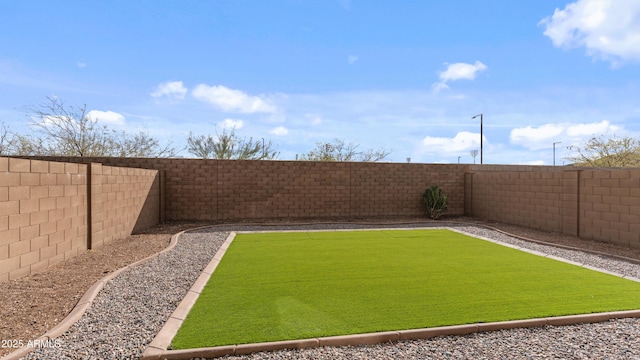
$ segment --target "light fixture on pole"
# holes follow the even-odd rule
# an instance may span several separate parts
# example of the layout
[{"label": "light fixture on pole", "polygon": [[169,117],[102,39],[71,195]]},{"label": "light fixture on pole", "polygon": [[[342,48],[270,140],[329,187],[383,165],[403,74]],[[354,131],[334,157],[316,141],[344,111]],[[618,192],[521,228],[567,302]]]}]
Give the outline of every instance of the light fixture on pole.
[{"label": "light fixture on pole", "polygon": [[480,114],[473,116],[472,119],[474,119],[478,117],[479,115],[480,119],[480,148],[481,164],[483,164],[483,115],[481,112]]},{"label": "light fixture on pole", "polygon": [[563,143],[561,142],[554,142],[553,145],[553,166],[556,166],[556,144]]}]

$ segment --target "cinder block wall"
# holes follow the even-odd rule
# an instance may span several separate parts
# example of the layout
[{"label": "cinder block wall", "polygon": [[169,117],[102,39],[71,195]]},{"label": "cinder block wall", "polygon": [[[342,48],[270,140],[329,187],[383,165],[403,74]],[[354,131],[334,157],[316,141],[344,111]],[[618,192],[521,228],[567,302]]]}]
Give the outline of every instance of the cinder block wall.
[{"label": "cinder block wall", "polygon": [[139,168],[144,169],[164,171],[165,175],[163,197],[165,218],[171,220],[207,220],[216,221],[217,217],[215,208],[217,201],[216,195],[218,170],[218,160],[191,159],[141,158],[94,157],[38,157],[45,160],[82,163],[88,164],[93,163],[100,163],[105,166]]},{"label": "cinder block wall", "polygon": [[525,225],[532,228],[557,232],[563,232],[563,172],[547,168],[537,167],[537,171],[520,171],[510,170],[514,167],[502,167],[492,166],[492,171],[475,166],[479,171],[472,170],[471,180],[472,184],[470,196],[472,204],[472,215],[485,219]]},{"label": "cinder block wall", "polygon": [[261,161],[183,159],[111,158],[54,158],[59,161],[92,162],[113,166],[163,170],[165,174],[165,218],[175,220],[194,220],[227,221],[290,218],[341,218],[350,219],[391,216],[419,216],[425,215],[420,196],[429,185],[439,185],[449,196],[449,214],[460,215],[464,214],[464,175],[469,165],[460,164],[425,164],[338,162]]},{"label": "cinder block wall", "polygon": [[450,165],[374,163],[351,162],[347,163],[319,162],[254,161],[219,161],[218,165],[217,198],[217,220],[281,218],[335,218],[352,219],[372,217],[425,216],[421,195],[429,185],[439,185],[449,196],[449,214],[462,215],[463,209],[464,166]]},{"label": "cinder block wall", "polygon": [[87,165],[0,157],[0,282],[22,277],[74,256],[86,249],[87,233]]},{"label": "cinder block wall", "polygon": [[[160,215],[159,171],[105,166],[98,164],[84,164],[0,157],[0,282],[19,278],[41,270],[51,265],[70,258],[84,251],[92,244],[96,247],[158,223]],[[88,184],[93,192],[88,192]]]},{"label": "cinder block wall", "polygon": [[585,168],[509,166],[470,166],[470,173],[465,176],[465,211],[470,215],[485,219],[499,221],[621,245],[633,248],[640,248],[640,169],[601,169]]},{"label": "cinder block wall", "polygon": [[59,158],[55,160],[77,162],[96,162],[112,166],[163,170],[165,174],[164,214],[167,219],[195,219],[217,221],[287,218],[340,218],[353,219],[370,217],[419,216],[424,214],[420,195],[428,185],[440,185],[449,195],[450,214],[472,216],[634,247],[640,247],[638,188],[639,170],[600,169],[541,166],[370,163],[326,163],[282,161],[250,161],[179,159]]},{"label": "cinder block wall", "polygon": [[579,222],[580,236],[585,238],[613,243],[634,248],[640,248],[640,169],[626,170],[618,169],[616,170],[582,170],[579,175],[580,188],[579,192],[580,204],[580,218]]},{"label": "cinder block wall", "polygon": [[158,171],[142,169],[105,166],[98,163],[91,163],[91,237],[89,247],[93,249],[117,239],[125,237],[131,234],[159,223],[160,215],[160,208],[159,176]]},{"label": "cinder block wall", "polygon": [[351,188],[351,203],[352,215],[360,217],[407,216],[426,216],[422,196],[427,187],[437,184],[448,196],[448,215],[464,215],[464,175],[467,170],[467,165],[447,164],[415,164],[393,163],[352,163]]},{"label": "cinder block wall", "polygon": [[305,218],[350,217],[350,163],[265,161],[218,161],[217,197],[217,220],[288,218]]}]

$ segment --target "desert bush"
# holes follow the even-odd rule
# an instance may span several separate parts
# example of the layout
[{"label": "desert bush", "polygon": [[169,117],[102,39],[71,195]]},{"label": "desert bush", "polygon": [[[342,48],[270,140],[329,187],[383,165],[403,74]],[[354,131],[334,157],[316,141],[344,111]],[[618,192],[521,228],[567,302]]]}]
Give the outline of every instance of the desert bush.
[{"label": "desert bush", "polygon": [[447,201],[448,195],[442,192],[442,191],[437,185],[433,185],[426,189],[422,196],[425,205],[428,213],[431,219],[438,220],[441,216],[448,208]]}]

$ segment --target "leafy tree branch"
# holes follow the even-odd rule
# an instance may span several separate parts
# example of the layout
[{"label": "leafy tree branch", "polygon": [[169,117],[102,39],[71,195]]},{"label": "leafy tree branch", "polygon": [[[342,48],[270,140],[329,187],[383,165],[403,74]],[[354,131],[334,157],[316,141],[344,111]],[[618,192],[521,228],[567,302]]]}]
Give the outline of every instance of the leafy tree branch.
[{"label": "leafy tree branch", "polygon": [[599,137],[593,137],[584,144],[580,146],[570,146],[567,148],[575,153],[567,158],[578,166],[603,167],[640,167],[640,140],[630,137],[617,138],[615,137],[606,139],[604,135]]},{"label": "leafy tree branch", "polygon": [[224,128],[222,132],[215,135],[197,135],[190,133],[187,139],[187,151],[198,158],[209,159],[229,159],[252,160],[273,160],[278,158],[279,152],[275,148],[274,144],[270,141],[265,142],[264,139],[258,140],[241,138],[235,133],[235,129],[228,131]]},{"label": "leafy tree branch", "polygon": [[302,155],[300,159],[302,160],[315,161],[351,161],[374,162],[384,160],[392,151],[383,148],[377,149],[369,149],[362,151],[358,151],[359,144],[353,143],[346,143],[343,139],[336,138],[331,142],[324,143],[318,142],[314,148],[307,153]]}]

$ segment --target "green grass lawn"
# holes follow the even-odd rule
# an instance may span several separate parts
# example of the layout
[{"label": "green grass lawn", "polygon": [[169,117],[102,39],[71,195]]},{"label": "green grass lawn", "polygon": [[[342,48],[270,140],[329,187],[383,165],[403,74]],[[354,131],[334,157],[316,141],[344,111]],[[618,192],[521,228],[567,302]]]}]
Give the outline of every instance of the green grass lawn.
[{"label": "green grass lawn", "polygon": [[174,349],[309,338],[315,337],[555,316],[640,308],[640,283],[631,281],[505,247],[447,230],[392,230],[386,231],[312,232],[238,234],[227,251],[172,343]]}]

